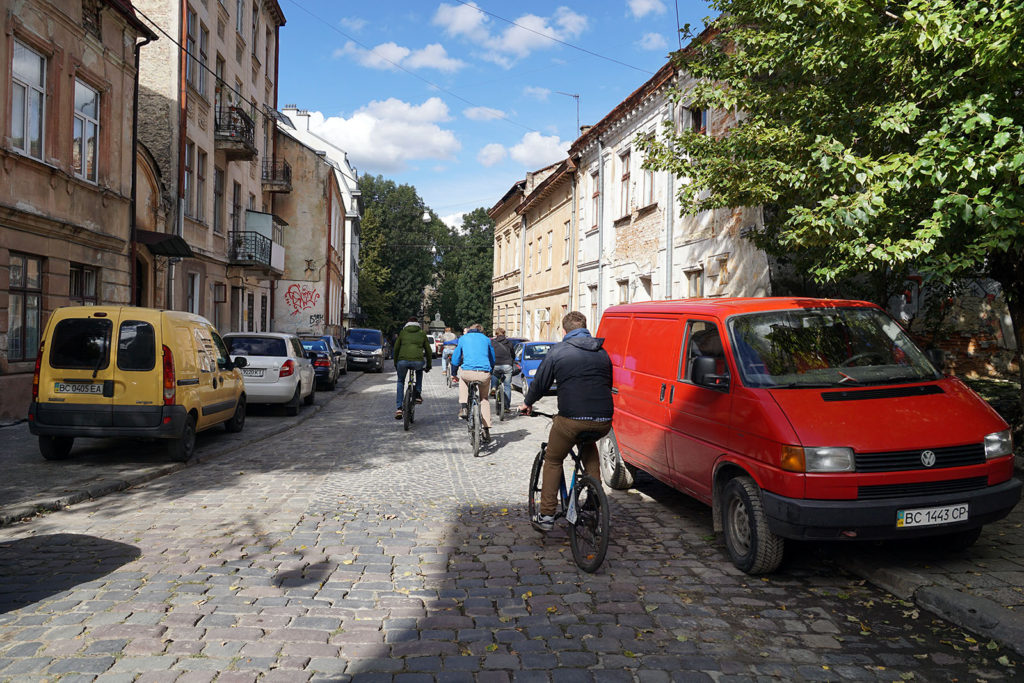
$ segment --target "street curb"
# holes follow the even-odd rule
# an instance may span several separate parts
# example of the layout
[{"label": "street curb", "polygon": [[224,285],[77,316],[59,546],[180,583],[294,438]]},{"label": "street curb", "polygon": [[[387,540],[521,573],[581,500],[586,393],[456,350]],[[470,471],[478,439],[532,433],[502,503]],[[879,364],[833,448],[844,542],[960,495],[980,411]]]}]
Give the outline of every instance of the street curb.
[{"label": "street curb", "polygon": [[[259,441],[281,434],[302,424],[316,415],[324,408],[345,392],[335,390],[323,403],[312,405],[313,410],[305,411],[294,421],[275,429],[265,432],[254,438],[244,440],[244,429],[242,440],[190,459],[187,463],[169,463],[142,470],[128,477],[104,481],[94,481],[78,490],[70,491],[58,496],[10,506],[6,509],[0,512],[0,527],[10,526],[19,522],[26,521],[42,513],[61,510],[73,504],[98,498],[142,484],[183,469],[241,449]],[[340,388],[345,389],[359,378],[355,378]]]},{"label": "street curb", "polygon": [[1024,657],[1024,614],[1011,610],[988,599],[938,585],[922,576],[906,569],[874,566],[854,556],[844,557],[845,567],[874,585],[916,605],[976,634],[995,641]]}]

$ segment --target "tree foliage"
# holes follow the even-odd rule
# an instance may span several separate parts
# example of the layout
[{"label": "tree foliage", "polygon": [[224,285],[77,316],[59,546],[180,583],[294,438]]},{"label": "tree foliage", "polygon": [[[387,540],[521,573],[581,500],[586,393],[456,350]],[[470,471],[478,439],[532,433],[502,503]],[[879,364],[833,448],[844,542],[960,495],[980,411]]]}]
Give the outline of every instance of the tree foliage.
[{"label": "tree foliage", "polygon": [[458,330],[474,323],[481,323],[486,330],[490,330],[492,321],[492,289],[494,222],[483,207],[463,215],[461,229],[446,228],[445,234],[439,241],[438,280],[436,292],[431,304],[431,310],[439,312],[446,323]]},{"label": "tree foliage", "polygon": [[683,212],[735,206],[766,206],[766,230],[755,238],[768,252],[789,255],[818,281],[827,282],[867,272],[915,270],[934,282],[948,283],[967,275],[988,275],[999,281],[1014,309],[1018,341],[1024,292],[1024,194],[1021,189],[1024,172],[1024,3],[1015,0],[718,0],[713,5],[722,12],[711,29],[674,57],[681,69],[700,80],[690,96],[699,104],[738,111],[741,123],[719,138],[672,130],[647,145],[654,166],[693,180],[681,188]]}]

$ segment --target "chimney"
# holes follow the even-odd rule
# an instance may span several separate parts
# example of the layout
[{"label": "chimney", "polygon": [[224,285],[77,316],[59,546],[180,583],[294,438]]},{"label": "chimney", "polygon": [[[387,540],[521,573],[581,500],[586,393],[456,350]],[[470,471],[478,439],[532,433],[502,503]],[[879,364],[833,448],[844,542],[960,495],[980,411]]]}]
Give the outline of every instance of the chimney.
[{"label": "chimney", "polygon": [[589,130],[593,128],[593,126],[589,124],[584,125],[580,126],[580,134],[582,135],[586,134]]}]

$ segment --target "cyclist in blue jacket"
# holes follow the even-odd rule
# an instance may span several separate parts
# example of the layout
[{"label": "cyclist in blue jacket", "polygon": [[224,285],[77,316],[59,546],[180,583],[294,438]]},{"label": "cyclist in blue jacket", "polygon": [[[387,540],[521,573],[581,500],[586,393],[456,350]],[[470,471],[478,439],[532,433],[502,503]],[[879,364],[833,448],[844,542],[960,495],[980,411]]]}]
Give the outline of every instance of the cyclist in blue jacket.
[{"label": "cyclist in blue jacket", "polygon": [[468,419],[468,405],[469,383],[477,384],[481,407],[481,414],[483,426],[483,438],[485,442],[490,440],[489,430],[491,426],[489,395],[491,373],[494,365],[495,358],[490,339],[484,334],[481,324],[473,324],[459,340],[451,360],[452,366],[458,368],[459,384],[458,388],[460,408],[459,418]]}]

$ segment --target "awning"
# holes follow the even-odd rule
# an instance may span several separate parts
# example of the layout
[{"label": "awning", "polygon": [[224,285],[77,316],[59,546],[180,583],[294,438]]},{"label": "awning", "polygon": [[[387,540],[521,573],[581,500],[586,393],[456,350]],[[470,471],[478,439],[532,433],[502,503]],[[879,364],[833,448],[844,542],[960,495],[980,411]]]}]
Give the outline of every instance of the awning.
[{"label": "awning", "polygon": [[135,229],[136,242],[145,245],[152,254],[171,257],[194,257],[193,252],[185,240],[177,235],[160,232]]}]

